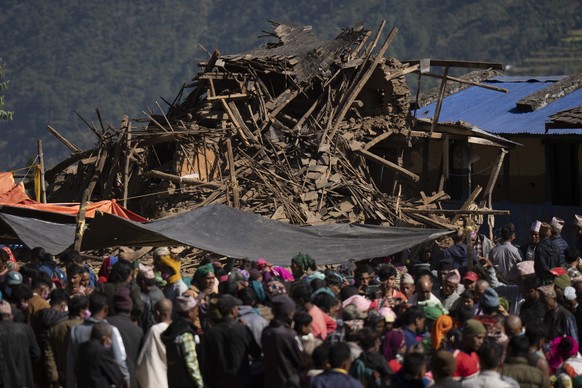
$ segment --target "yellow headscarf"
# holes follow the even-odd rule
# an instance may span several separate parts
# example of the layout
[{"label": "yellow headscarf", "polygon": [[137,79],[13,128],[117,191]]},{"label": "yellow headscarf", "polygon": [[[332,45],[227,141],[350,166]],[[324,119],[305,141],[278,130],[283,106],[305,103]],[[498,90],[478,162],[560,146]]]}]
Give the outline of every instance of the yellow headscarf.
[{"label": "yellow headscarf", "polygon": [[164,255],[160,257],[160,262],[161,264],[170,268],[174,271],[174,274],[167,279],[168,284],[173,284],[179,281],[181,278],[180,270],[181,266],[181,262],[182,261],[173,259],[170,255]]}]

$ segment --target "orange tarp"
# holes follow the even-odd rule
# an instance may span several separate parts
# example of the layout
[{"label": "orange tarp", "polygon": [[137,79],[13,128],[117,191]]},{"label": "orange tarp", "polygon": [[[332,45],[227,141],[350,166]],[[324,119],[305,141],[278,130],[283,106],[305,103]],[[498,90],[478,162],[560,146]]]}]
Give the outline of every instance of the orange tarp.
[{"label": "orange tarp", "polygon": [[[27,196],[21,183],[16,185],[12,174],[13,173],[0,173],[0,205],[4,205],[14,207],[25,208],[54,213],[67,214],[72,216],[76,216],[79,210],[79,203],[66,203],[62,204],[52,203],[45,204],[34,201]],[[147,222],[148,220],[133,212],[119,205],[115,199],[111,200],[105,200],[93,203],[88,203],[86,211],[86,218],[94,218],[96,210],[139,222]]]},{"label": "orange tarp", "polygon": [[9,172],[2,172],[0,175],[0,203],[11,204],[21,203],[22,202],[31,200],[25,192],[22,184],[16,184],[13,177],[13,174]]}]

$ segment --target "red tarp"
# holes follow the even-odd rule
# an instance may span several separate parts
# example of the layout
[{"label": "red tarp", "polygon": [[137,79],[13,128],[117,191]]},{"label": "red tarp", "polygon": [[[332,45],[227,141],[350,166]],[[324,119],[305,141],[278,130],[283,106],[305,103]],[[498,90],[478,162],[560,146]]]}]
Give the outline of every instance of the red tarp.
[{"label": "red tarp", "polygon": [[[0,173],[0,205],[20,208],[24,208],[47,212],[76,216],[80,205],[77,203],[69,203],[59,204],[53,203],[45,204],[37,202],[29,198],[25,192],[22,184],[16,184],[12,173],[8,172]],[[111,214],[138,222],[147,222],[148,220],[133,212],[119,205],[115,199],[110,200],[105,200],[93,203],[88,203],[86,211],[86,218],[94,218],[96,210]]]}]

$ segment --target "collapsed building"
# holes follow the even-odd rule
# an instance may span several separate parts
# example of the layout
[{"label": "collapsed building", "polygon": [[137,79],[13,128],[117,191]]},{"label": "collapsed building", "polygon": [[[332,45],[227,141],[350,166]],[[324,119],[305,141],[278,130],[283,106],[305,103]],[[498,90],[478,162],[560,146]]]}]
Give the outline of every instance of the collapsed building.
[{"label": "collapsed building", "polygon": [[[347,28],[331,41],[318,38],[310,28],[275,24],[268,43],[253,51],[236,55],[222,55],[216,50],[189,84],[183,86],[166,110],[149,111],[144,118],[132,119],[124,117],[120,126],[87,124],[98,138],[98,148],[84,151],[49,126],[50,130],[73,154],[44,173],[48,202],[67,202],[116,198],[133,211],[153,219],[212,204],[223,204],[300,226],[333,223],[366,223],[393,226],[425,226],[455,229],[464,215],[475,217],[501,213],[491,209],[490,197],[506,151],[516,143],[474,128],[468,123],[438,123],[438,113],[433,121],[417,120],[411,115],[411,94],[404,75],[415,73],[442,78],[440,101],[447,82],[479,84],[473,73],[468,79],[447,76],[448,67],[467,67],[485,70],[500,69],[500,65],[474,62],[432,61],[432,65],[445,67],[443,75],[430,74],[426,61],[402,61],[385,55],[397,32],[395,27],[382,42],[384,22],[374,34],[360,25]],[[498,148],[500,156],[483,193],[481,187],[464,181],[465,194],[460,209],[443,209],[442,203],[450,198],[446,192],[450,166],[467,165],[472,145]],[[436,186],[428,171],[429,149],[440,153],[432,158],[440,165]]]}]

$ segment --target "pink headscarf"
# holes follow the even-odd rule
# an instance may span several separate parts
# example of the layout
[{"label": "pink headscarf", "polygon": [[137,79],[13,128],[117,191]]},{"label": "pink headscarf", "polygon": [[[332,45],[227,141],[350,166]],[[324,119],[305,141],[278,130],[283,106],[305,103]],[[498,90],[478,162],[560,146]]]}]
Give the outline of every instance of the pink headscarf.
[{"label": "pink headscarf", "polygon": [[[576,356],[579,347],[576,340],[569,336],[555,337],[550,343],[550,350],[548,354],[548,361],[550,368],[551,374],[554,374],[559,366],[570,357]],[[571,348],[569,347],[571,342]]]},{"label": "pink headscarf", "polygon": [[358,310],[365,313],[369,310],[372,302],[364,297],[360,295],[353,295],[347,299],[342,303],[342,307],[344,308],[349,305],[351,304],[355,305]]}]

